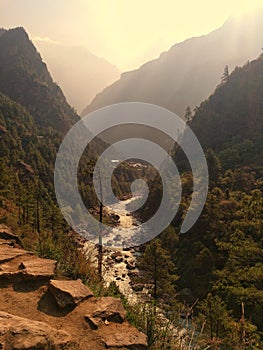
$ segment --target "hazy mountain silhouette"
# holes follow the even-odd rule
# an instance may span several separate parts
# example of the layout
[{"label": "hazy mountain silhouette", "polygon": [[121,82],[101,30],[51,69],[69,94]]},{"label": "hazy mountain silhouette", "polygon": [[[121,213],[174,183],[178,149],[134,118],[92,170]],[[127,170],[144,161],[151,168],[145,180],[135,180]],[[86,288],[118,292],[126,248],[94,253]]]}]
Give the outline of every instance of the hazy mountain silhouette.
[{"label": "hazy mountain silhouette", "polygon": [[114,66],[105,60],[94,55],[84,47],[76,46],[66,46],[52,41],[34,40],[34,43],[40,52],[50,71],[54,79],[62,88],[70,104],[76,108],[80,113],[86,105],[86,104],[90,102],[99,91],[116,80],[120,77],[120,71]]},{"label": "hazy mountain silhouette", "polygon": [[201,103],[215,88],[220,81],[225,66],[228,65],[230,71],[238,65],[242,65],[248,60],[257,57],[260,53],[263,42],[262,38],[263,30],[263,9],[254,13],[247,14],[240,18],[231,18],[220,28],[207,35],[190,39],[175,45],[168,51],[161,54],[159,58],[145,64],[136,70],[122,74],[120,79],[97,95],[89,106],[84,109],[82,116],[101,107],[114,103],[130,101],[141,101],[156,104],[168,108],[183,117],[188,104],[193,108]]}]

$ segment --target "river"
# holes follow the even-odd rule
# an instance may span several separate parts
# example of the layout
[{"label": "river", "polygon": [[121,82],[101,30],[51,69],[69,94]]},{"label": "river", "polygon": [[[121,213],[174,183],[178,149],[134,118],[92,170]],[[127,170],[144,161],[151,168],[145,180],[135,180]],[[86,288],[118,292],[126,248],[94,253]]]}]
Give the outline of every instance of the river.
[{"label": "river", "polygon": [[[140,254],[138,248],[129,248],[129,243],[132,247],[133,237],[138,231],[138,225],[141,223],[131,215],[127,208],[127,206],[134,200],[138,198],[136,197],[131,199],[120,201],[119,203],[104,207],[108,214],[119,215],[118,226],[112,227],[103,238],[103,261],[102,272],[104,281],[107,286],[113,281],[116,283],[121,293],[125,295],[130,303],[134,303],[138,301],[138,297],[131,287],[131,280],[130,276],[138,274],[138,270],[136,267],[136,255]],[[97,250],[91,241],[86,241],[84,248],[89,257],[93,256],[93,260],[96,265],[97,261]],[[125,244],[126,248],[122,249]]]}]

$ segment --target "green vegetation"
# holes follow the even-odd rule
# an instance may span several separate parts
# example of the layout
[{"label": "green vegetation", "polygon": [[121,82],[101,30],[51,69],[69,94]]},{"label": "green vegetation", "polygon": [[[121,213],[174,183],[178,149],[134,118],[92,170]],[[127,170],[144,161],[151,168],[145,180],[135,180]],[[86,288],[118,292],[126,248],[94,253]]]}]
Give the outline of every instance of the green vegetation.
[{"label": "green vegetation", "polygon": [[138,266],[141,273],[141,282],[147,283],[150,287],[149,288],[151,291],[151,295],[155,303],[161,298],[165,297],[170,300],[175,296],[174,282],[176,281],[177,277],[175,273],[175,267],[166,249],[162,248],[162,244],[160,239],[155,239],[147,245],[144,253],[139,261]]},{"label": "green vegetation", "polygon": [[[193,345],[198,346],[210,346],[214,349],[261,349],[263,337],[263,249],[262,245],[263,219],[263,136],[263,90],[263,60],[261,56],[258,60],[249,63],[242,68],[237,68],[230,76],[224,71],[224,78],[212,96],[197,109],[190,125],[200,141],[205,151],[209,170],[209,192],[205,206],[199,219],[189,232],[178,236],[181,224],[190,203],[192,191],[192,176],[188,169],[188,163],[176,145],[174,152],[174,158],[182,171],[183,197],[180,208],[170,228],[160,235],[159,239],[177,270],[179,277],[173,285],[178,294],[177,300],[190,307],[194,304],[190,320],[199,335],[198,339],[194,336]],[[155,188],[150,194],[148,201],[138,213],[144,221],[157,210],[160,202],[161,185],[157,176],[153,181]],[[148,243],[141,261],[146,259],[153,243]],[[169,316],[177,314],[180,306],[177,301]],[[152,273],[153,263],[148,268],[148,273]],[[169,276],[169,267],[162,277]],[[164,291],[162,298],[166,296]]]}]

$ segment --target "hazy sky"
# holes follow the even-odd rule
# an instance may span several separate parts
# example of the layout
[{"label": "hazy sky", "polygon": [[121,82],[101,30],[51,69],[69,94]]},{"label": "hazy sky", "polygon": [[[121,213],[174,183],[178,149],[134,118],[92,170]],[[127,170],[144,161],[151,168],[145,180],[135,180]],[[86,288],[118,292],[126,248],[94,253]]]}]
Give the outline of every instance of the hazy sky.
[{"label": "hazy sky", "polygon": [[87,47],[92,53],[105,58],[122,70],[134,69],[146,61],[159,56],[161,52],[167,50],[174,44],[190,37],[205,34],[222,25],[231,14],[237,14],[262,4],[263,0],[146,0],[0,0],[0,27],[7,28],[17,26],[24,26],[32,39],[51,40],[72,45],[81,45]]}]

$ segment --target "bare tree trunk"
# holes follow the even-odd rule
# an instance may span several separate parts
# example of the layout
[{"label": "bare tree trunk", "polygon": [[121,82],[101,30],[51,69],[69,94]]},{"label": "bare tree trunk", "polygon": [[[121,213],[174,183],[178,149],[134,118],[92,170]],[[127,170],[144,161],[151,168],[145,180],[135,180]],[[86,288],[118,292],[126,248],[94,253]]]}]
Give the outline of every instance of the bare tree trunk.
[{"label": "bare tree trunk", "polygon": [[102,230],[103,212],[103,203],[102,190],[102,186],[100,173],[99,172],[100,188],[101,201],[100,204],[100,213],[99,222],[100,220],[99,234],[98,253],[98,273],[100,277],[101,279],[102,277],[102,264],[103,256],[102,237]]},{"label": "bare tree trunk", "polygon": [[102,277],[102,263],[103,255],[102,238],[102,228],[103,210],[103,205],[104,204],[100,203],[100,221],[99,236],[98,253],[98,273],[100,277],[101,279]]},{"label": "bare tree trunk", "polygon": [[212,310],[212,306],[210,301],[209,303],[209,308],[210,324],[210,337],[212,341],[213,338],[213,321]]},{"label": "bare tree trunk", "polygon": [[241,343],[245,344],[245,317],[244,304],[242,301],[241,306],[241,310],[242,312],[240,322],[240,339]]}]

